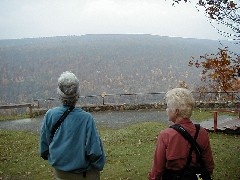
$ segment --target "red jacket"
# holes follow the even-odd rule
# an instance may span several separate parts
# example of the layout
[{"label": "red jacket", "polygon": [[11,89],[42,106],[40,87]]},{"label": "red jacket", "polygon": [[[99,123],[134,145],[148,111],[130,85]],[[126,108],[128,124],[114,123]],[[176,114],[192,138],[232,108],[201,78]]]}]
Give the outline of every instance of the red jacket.
[{"label": "red jacket", "polygon": [[[183,138],[181,134],[180,134],[175,130],[171,128],[168,128],[162,131],[161,131],[158,137],[154,158],[151,171],[148,175],[148,180],[154,180],[161,179],[162,174],[165,169],[180,170],[185,166],[189,152],[190,146],[189,142]],[[213,173],[214,165],[213,159],[208,133],[205,129],[201,127],[197,138],[197,142],[202,150],[202,156],[205,163],[206,167],[211,174]],[[183,119],[178,123],[181,125],[190,133],[193,138],[196,131],[195,125],[188,119]],[[193,150],[191,166],[197,166],[196,159],[196,155]]]}]

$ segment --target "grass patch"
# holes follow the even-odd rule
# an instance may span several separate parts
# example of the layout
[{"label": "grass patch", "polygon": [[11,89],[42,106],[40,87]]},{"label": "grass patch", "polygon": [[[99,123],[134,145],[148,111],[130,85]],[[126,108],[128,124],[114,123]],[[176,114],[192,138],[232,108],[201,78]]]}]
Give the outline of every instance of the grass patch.
[{"label": "grass patch", "polygon": [[[101,175],[101,179],[107,179],[112,180],[121,179],[136,180],[147,179],[147,173],[150,170],[156,143],[156,139],[160,130],[166,128],[166,125],[156,122],[147,122],[132,125],[119,129],[99,129],[103,142],[107,158],[107,162]],[[39,156],[38,150],[39,134],[26,131],[10,131],[0,130],[0,136],[1,140],[0,147],[1,160],[0,167],[0,179],[43,179],[47,180],[54,179],[53,170],[47,161],[42,160]],[[240,170],[240,151],[240,136],[210,133],[210,138],[214,156],[215,165],[214,180],[219,180],[226,179],[237,180],[240,178],[239,174]]]},{"label": "grass patch", "polygon": [[146,123],[141,123],[132,125],[128,127],[117,130],[109,130],[101,133],[105,149],[107,156],[107,162],[101,177],[104,179],[147,179],[147,173],[150,168],[153,157],[153,153],[155,148],[156,139],[158,135],[160,129],[166,128],[166,126],[156,122],[150,122]]},{"label": "grass patch", "polygon": [[[194,110],[192,114],[192,115],[191,119],[195,121],[193,122],[200,122],[205,121],[209,119],[213,118],[213,112],[210,110]],[[218,116],[224,115],[236,117],[238,116],[238,113],[234,113],[222,112],[218,112]]]},{"label": "grass patch", "polygon": [[0,167],[1,170],[0,175],[1,179],[53,179],[52,170],[47,161],[41,160],[39,156],[39,147],[38,149],[39,135],[28,131],[20,131],[4,130],[0,130],[0,136],[1,140],[0,147],[1,160]]},{"label": "grass patch", "polygon": [[16,115],[4,116],[0,116],[0,121],[8,120],[12,120],[23,119],[30,118],[30,115],[29,114],[25,114],[23,115]]},{"label": "grass patch", "polygon": [[208,119],[213,118],[213,113],[209,111],[194,110],[192,114],[192,115],[191,119],[195,121],[195,122],[199,122],[204,121]]},{"label": "grass patch", "polygon": [[0,121],[9,120],[16,120],[20,119],[33,118],[40,116],[43,116],[46,112],[46,110],[36,110],[32,112],[32,115],[31,115],[28,113],[21,114],[9,115],[0,115]]},{"label": "grass patch", "polygon": [[239,180],[240,178],[240,173],[239,175],[240,169],[240,150],[239,152],[240,146],[240,136],[238,135],[232,135],[220,134],[210,133],[210,140],[212,148],[214,159],[215,165],[214,176],[214,180]]}]

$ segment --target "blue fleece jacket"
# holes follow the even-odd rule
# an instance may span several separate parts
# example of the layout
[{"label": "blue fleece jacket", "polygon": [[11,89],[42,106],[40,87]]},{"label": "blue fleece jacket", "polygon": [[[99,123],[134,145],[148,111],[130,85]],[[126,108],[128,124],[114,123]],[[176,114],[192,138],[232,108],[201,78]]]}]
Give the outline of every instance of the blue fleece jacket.
[{"label": "blue fleece jacket", "polygon": [[104,151],[103,147],[94,119],[91,114],[86,112],[80,108],[76,107],[66,118],[62,123],[55,133],[53,139],[50,138],[51,129],[68,107],[69,106],[61,106],[48,110],[44,117],[42,124],[40,135],[40,152],[42,157],[48,159],[49,163],[55,168],[59,170],[65,171],[69,171],[73,172],[78,173],[94,168],[100,171],[103,170],[104,165],[106,160]]}]

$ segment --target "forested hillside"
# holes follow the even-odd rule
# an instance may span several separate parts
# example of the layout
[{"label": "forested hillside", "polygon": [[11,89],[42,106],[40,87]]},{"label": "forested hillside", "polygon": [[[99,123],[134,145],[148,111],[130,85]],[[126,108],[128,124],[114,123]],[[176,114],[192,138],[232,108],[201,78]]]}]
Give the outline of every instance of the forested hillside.
[{"label": "forested hillside", "polygon": [[[192,56],[197,57],[206,53],[212,53],[217,52],[220,46],[219,41],[176,38],[150,35],[85,35],[83,36],[55,37],[49,38],[26,39],[12,40],[0,40],[0,104],[13,103],[30,102],[34,99],[56,97],[56,93],[57,79],[62,72],[68,70],[73,72],[79,77],[81,86],[81,95],[84,96],[95,94],[100,94],[103,92],[116,94],[117,93],[140,93],[165,91],[170,88],[176,86],[181,81],[186,81],[191,88],[197,87],[199,80],[198,75],[200,71],[188,67],[188,63]],[[237,47],[230,43],[224,42],[235,51],[237,51]]]}]

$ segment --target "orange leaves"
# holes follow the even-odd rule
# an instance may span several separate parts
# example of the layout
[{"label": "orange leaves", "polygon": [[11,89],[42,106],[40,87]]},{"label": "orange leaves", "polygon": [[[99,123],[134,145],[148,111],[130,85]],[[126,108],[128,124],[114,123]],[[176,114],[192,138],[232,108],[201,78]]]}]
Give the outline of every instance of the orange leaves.
[{"label": "orange leaves", "polygon": [[[206,54],[205,56],[200,56],[199,60],[194,60],[194,57],[191,58],[193,59],[189,61],[189,66],[192,67],[193,65],[197,68],[201,68],[202,70],[201,74],[203,75],[201,80],[204,81],[208,80],[212,80],[220,85],[223,90],[238,90],[233,87],[239,87],[234,85],[239,75],[240,70],[239,63],[239,55],[234,55],[234,54],[230,52],[225,48],[226,49],[218,49],[220,50],[216,55],[212,54],[210,55]],[[200,63],[198,62],[201,61]]]}]

